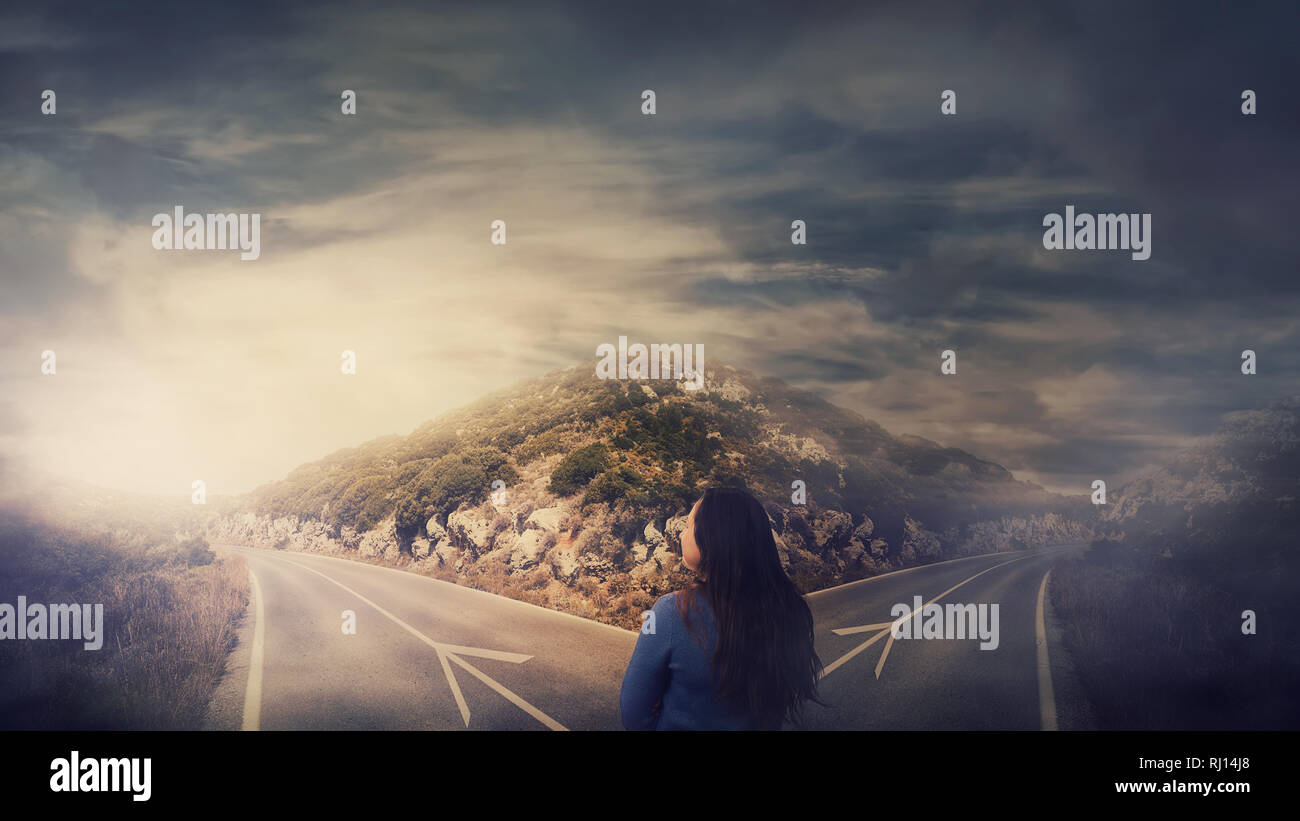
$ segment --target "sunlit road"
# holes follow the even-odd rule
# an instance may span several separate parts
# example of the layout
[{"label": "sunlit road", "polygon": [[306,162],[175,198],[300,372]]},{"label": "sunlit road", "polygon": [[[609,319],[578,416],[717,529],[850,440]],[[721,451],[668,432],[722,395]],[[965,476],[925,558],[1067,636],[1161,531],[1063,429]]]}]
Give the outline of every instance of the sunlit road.
[{"label": "sunlit road", "polygon": [[[229,674],[218,690],[210,726],[238,730],[249,711],[257,713],[256,729],[482,729],[537,730],[621,729],[617,696],[636,633],[418,575],[346,560],[299,553],[232,548],[249,563],[263,602],[264,636],[260,654],[254,652],[256,608],[251,606]],[[258,654],[261,658],[260,697],[257,705],[246,705],[248,682]],[[343,633],[345,609],[356,612],[356,635]]]}]

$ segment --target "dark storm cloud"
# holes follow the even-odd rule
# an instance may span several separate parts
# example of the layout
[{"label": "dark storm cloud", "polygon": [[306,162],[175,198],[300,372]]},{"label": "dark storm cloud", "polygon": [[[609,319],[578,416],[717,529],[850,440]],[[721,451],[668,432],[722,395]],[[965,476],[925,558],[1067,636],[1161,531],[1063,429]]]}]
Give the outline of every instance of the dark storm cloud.
[{"label": "dark storm cloud", "polygon": [[[255,210],[310,203],[378,189],[430,168],[464,175],[482,189],[509,192],[520,174],[557,161],[531,143],[507,162],[443,154],[441,135],[578,127],[618,150],[616,167],[576,167],[582,186],[613,199],[636,195],[650,216],[711,230],[723,250],[612,270],[607,288],[657,286],[677,305],[742,312],[764,321],[845,302],[860,304],[881,333],[865,348],[857,330],[828,329],[814,348],[783,349],[780,334],[752,344],[758,372],[817,385],[877,384],[879,409],[959,428],[963,419],[994,421],[1035,435],[984,440],[957,433],[944,443],[960,445],[1057,477],[1138,463],[1160,447],[1105,435],[1095,407],[1038,383],[1104,369],[1095,386],[1113,414],[1152,434],[1209,432],[1219,414],[1300,386],[1296,328],[1285,324],[1300,300],[1295,269],[1299,114],[1295,38],[1300,10],[1285,4],[772,4],[573,3],[508,7],[462,3],[433,10],[386,4],[56,5],[14,16],[0,40],[0,163],[11,179],[0,199],[13,216],[0,255],[7,298],[0,312],[32,315],[99,298],[97,287],[76,276],[44,213],[66,206],[64,191],[86,191],[85,210],[139,223],[178,202]],[[1042,217],[1069,204],[1081,212],[1151,212],[1152,259],[1139,263],[1123,252],[1044,252]],[[984,381],[981,390],[927,387],[925,400],[901,394],[951,346]],[[335,230],[281,225],[271,256],[364,237],[375,229],[364,222]],[[1234,363],[1240,350],[1267,336],[1267,370],[1243,387]],[[52,135],[35,113],[40,89],[58,88],[62,130]],[[362,88],[363,124],[334,117],[342,87]],[[536,354],[571,350],[550,319],[540,318]],[[659,92],[659,114],[647,119],[637,110],[643,87]],[[441,221],[479,226],[480,214],[458,214],[451,193]],[[939,92],[958,91],[958,116],[939,116]],[[792,219],[807,221],[809,245],[789,244]],[[1259,115],[1239,112],[1244,87],[1259,93]],[[716,337],[729,351],[746,350],[732,330]],[[563,270],[564,250],[534,257]],[[747,276],[718,274],[729,262],[747,265]]]}]

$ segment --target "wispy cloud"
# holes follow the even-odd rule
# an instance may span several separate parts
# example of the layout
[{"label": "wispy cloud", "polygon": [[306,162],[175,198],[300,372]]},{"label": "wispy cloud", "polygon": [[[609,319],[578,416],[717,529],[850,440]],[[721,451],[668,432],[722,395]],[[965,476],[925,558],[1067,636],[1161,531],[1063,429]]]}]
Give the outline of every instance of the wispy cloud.
[{"label": "wispy cloud", "polygon": [[[618,335],[706,344],[709,356],[810,388],[887,426],[969,449],[1060,490],[1135,468],[1177,443],[1212,430],[1220,413],[1261,404],[1300,385],[1294,268],[1294,126],[1283,97],[1297,60],[1285,31],[1213,9],[1170,17],[1124,6],[1128,28],[1100,27],[1092,4],[1018,12],[953,3],[930,8],[752,7],[619,9],[576,3],[510,9],[285,4],[263,9],[198,10],[189,18],[84,5],[84,14],[11,16],[1,25],[0,142],[0,376],[5,452],[109,485],[181,492],[201,476],[214,492],[244,490],[336,448],[399,431],[520,378],[578,362]],[[1065,207],[1153,212],[1154,258],[1044,251],[1041,217]],[[180,205],[193,212],[246,211],[263,214],[262,257],[253,265],[221,252],[157,252],[149,245],[151,215]],[[1234,114],[1241,86],[1264,94],[1257,119]],[[1237,355],[1248,346],[1261,353],[1260,376],[1241,377]],[[41,118],[38,93],[58,90],[59,114]],[[341,89],[358,91],[358,117],[339,114]],[[958,116],[939,116],[939,93],[958,91]],[[58,376],[40,376],[39,353],[58,351]],[[488,244],[491,220],[507,220],[508,245]],[[790,220],[807,221],[809,245],[790,245]],[[958,351],[958,376],[939,374],[939,353]],[[357,377],[338,373],[342,350],[357,351]],[[660,95],[654,118],[639,113],[643,88]]]}]

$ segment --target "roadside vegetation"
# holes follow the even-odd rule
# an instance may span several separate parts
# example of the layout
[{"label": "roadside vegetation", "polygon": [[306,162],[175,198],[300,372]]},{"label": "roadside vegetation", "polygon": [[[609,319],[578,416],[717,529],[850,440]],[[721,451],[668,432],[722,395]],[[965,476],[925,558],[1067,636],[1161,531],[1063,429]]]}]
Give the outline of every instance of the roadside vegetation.
[{"label": "roadside vegetation", "polygon": [[0,601],[14,605],[21,594],[30,603],[103,604],[103,645],[90,651],[78,640],[7,640],[0,643],[0,728],[66,730],[198,730],[235,640],[235,629],[248,601],[248,573],[241,558],[218,559],[201,536],[178,540],[155,533],[99,530],[89,526],[56,525],[9,509],[0,516]]},{"label": "roadside vegetation", "polygon": [[[1292,595],[1267,582],[1251,584],[1238,573],[1213,573],[1165,552],[1162,546],[1100,539],[1082,557],[1057,563],[1051,578],[1052,603],[1064,627],[1064,647],[1071,654],[1101,729],[1146,730],[1274,730],[1300,727],[1300,714],[1295,697],[1300,678],[1300,662],[1295,653],[1300,612]],[[1243,610],[1256,613],[1255,635],[1243,634]],[[1281,578],[1295,578],[1295,567]]]}]

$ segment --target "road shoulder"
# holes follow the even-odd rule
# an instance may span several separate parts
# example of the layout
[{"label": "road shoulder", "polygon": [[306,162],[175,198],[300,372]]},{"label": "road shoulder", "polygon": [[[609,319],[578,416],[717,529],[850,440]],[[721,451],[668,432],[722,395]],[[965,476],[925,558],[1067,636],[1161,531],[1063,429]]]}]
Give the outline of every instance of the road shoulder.
[{"label": "road shoulder", "polygon": [[1051,591],[1052,581],[1049,577],[1044,603],[1044,621],[1047,640],[1049,662],[1055,698],[1058,730],[1096,730],[1097,726],[1090,704],[1079,680],[1074,662],[1063,641],[1063,626],[1053,609]]},{"label": "road shoulder", "polygon": [[[236,643],[226,660],[225,670],[209,703],[202,730],[235,731],[241,730],[246,687],[248,680],[255,623],[254,615],[254,592],[250,589],[249,599],[236,630]],[[225,556],[234,556],[233,552],[227,552]]]}]

